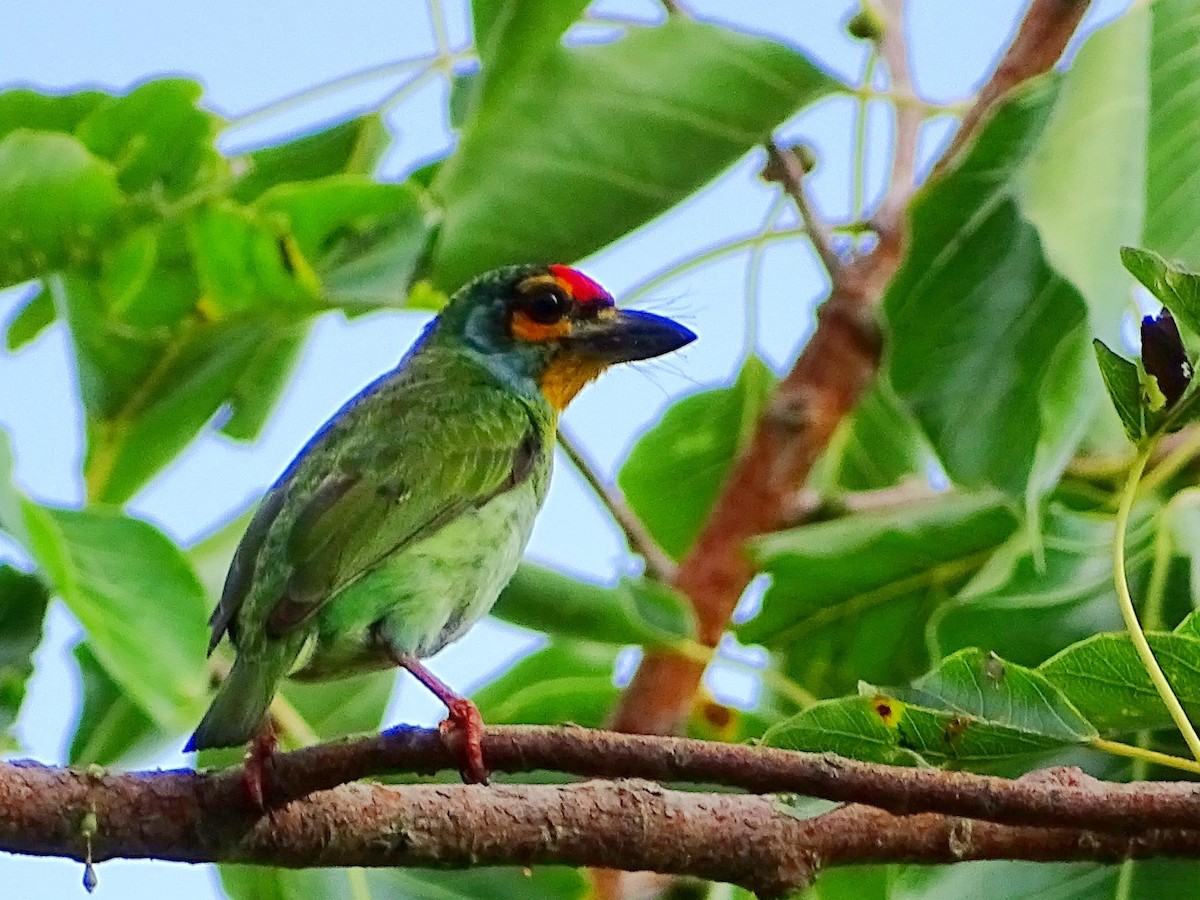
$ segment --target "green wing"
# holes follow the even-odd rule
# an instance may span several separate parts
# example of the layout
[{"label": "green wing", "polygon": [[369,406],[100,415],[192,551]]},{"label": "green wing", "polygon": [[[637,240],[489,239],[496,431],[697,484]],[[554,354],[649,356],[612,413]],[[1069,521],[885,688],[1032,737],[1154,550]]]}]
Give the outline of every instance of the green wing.
[{"label": "green wing", "polygon": [[[429,373],[406,371],[369,387],[345,408],[340,416],[308,445],[263,502],[239,548],[213,621],[213,643],[237,619],[261,623],[269,637],[280,637],[314,616],[333,595],[392,555],[438,530],[442,525],[523,481],[543,453],[543,429],[526,403],[487,378],[444,365]],[[259,554],[278,555],[287,579],[264,592],[256,588],[254,570],[275,568],[258,560]]]},{"label": "green wing", "polygon": [[328,475],[300,515],[288,538],[287,555],[293,571],[285,595],[275,604],[265,622],[268,635],[280,636],[313,616],[330,597],[393,554],[437,531],[441,526],[517,484],[530,470],[524,463],[538,435],[528,415],[520,405],[509,400],[498,407],[473,412],[467,420],[435,409],[430,416],[409,414],[404,424],[419,431],[421,438],[372,448],[371,458]]}]

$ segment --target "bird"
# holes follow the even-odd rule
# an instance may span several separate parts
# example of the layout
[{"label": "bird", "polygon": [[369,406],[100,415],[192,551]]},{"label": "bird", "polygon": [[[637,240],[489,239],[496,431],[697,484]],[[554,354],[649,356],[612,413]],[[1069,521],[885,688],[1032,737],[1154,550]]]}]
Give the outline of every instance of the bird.
[{"label": "bird", "polygon": [[226,637],[235,649],[235,660],[185,749],[192,750],[249,744],[243,775],[250,800],[262,808],[266,765],[276,744],[268,710],[282,679],[325,680],[393,666],[407,670],[448,708],[444,728],[460,733],[461,774],[467,782],[486,782],[480,714],[474,703],[456,693],[421,662],[461,636],[489,611],[518,566],[549,485],[559,416],[580,390],[611,365],[651,358],[679,349],[697,338],[691,330],[662,315],[617,308],[611,294],[580,270],[561,264],[502,267],[480,275],[456,291],[395,368],[363,388],[317,431],[264,496],[234,553],[218,603],[210,619],[209,656]]}]

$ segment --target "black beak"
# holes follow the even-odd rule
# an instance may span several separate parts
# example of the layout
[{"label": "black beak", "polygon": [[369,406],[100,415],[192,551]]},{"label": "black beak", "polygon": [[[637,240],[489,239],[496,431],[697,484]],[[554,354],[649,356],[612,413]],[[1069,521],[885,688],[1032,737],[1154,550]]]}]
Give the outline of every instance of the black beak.
[{"label": "black beak", "polygon": [[676,350],[694,341],[697,337],[691,330],[668,318],[643,311],[612,309],[593,319],[576,321],[572,334],[566,341],[572,349],[610,364],[641,360],[659,356]]}]

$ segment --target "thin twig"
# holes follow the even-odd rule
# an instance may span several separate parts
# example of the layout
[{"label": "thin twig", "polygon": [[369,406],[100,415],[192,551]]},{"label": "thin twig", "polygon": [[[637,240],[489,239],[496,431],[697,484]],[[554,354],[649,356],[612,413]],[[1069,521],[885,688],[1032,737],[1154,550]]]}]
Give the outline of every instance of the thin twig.
[{"label": "thin twig", "polygon": [[[895,228],[898,218],[902,215],[914,188],[916,156],[920,127],[924,118],[924,110],[911,104],[895,104],[896,126],[891,172],[888,189],[876,215],[877,222],[886,228]],[[884,27],[879,49],[889,71],[892,92],[902,95],[914,94],[908,64],[904,12],[905,0],[881,0],[881,11]]]},{"label": "thin twig", "polygon": [[643,523],[628,505],[618,488],[602,481],[596,473],[594,467],[584,456],[569,433],[560,425],[558,436],[559,444],[564,453],[609,511],[625,535],[630,547],[644,559],[647,572],[655,579],[663,583],[670,583],[675,577],[676,565],[657,543]]},{"label": "thin twig", "polygon": [[832,279],[836,278],[843,264],[832,246],[829,228],[817,214],[808,196],[804,183],[805,169],[801,160],[793,148],[781,148],[771,139],[766,145],[769,161],[762,174],[766,180],[779,183],[795,203],[806,231],[818,256]]}]

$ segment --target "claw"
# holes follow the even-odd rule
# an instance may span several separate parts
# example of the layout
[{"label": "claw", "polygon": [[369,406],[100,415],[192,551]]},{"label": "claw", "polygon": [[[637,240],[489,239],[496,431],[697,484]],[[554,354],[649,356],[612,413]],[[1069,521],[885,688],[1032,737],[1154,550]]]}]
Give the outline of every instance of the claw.
[{"label": "claw", "polygon": [[269,719],[251,741],[245,754],[242,775],[242,782],[248,805],[257,812],[263,812],[266,808],[265,798],[269,791],[269,770],[273,755],[277,747],[277,738]]},{"label": "claw", "polygon": [[459,732],[460,775],[465,783],[487,785],[489,781],[489,772],[483,760],[482,747],[483,720],[477,707],[470,699],[459,698],[448,703],[449,716],[439,726],[443,741],[452,747],[456,737],[454,732]]}]

